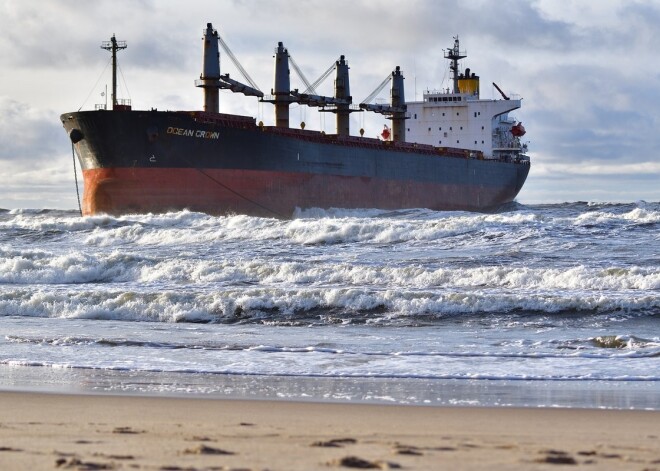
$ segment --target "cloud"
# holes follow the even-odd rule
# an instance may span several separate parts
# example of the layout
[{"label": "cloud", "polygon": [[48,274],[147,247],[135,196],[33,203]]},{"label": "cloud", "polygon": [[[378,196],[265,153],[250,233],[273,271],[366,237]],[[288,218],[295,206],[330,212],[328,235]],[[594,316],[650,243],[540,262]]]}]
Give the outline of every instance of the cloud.
[{"label": "cloud", "polygon": [[[557,2],[553,0],[477,0],[469,2],[454,0],[349,0],[292,2],[288,0],[189,0],[118,0],[26,2],[22,0],[5,0],[0,6],[0,160],[6,165],[0,177],[0,207],[10,191],[14,194],[48,194],[41,204],[50,206],[54,194],[46,186],[68,185],[70,146],[57,115],[82,107],[88,110],[105,99],[101,95],[109,81],[109,54],[99,48],[114,33],[129,46],[120,53],[120,96],[132,98],[135,109],[200,109],[203,93],[192,85],[201,72],[201,35],[206,23],[211,21],[264,92],[270,91],[273,74],[272,51],[281,40],[312,82],[341,54],[345,54],[351,67],[351,92],[357,101],[365,97],[399,64],[406,75],[406,97],[420,99],[423,88],[439,89],[448,85],[447,63],[442,55],[457,33],[469,57],[463,62],[481,77],[482,97],[500,99],[491,82],[523,97],[523,107],[512,114],[525,123],[533,160],[530,178],[521,195],[551,195],[553,187],[565,202],[604,194],[604,187],[614,185],[616,168],[626,175],[629,192],[615,193],[623,199],[660,199],[660,190],[647,183],[648,175],[656,175],[660,144],[660,68],[657,53],[660,48],[660,3],[648,0],[604,0],[597,2]],[[222,93],[221,111],[254,116],[270,125],[274,119],[272,107],[241,96]],[[305,120],[309,129],[333,130],[333,119],[304,107],[291,108],[292,123]],[[383,117],[356,113],[351,117],[353,133],[363,126],[373,136],[382,128]],[[222,69],[237,79],[242,77],[222,52]],[[319,93],[332,94],[332,78],[319,87]],[[292,86],[303,86],[294,74]]]},{"label": "cloud", "polygon": [[640,175],[641,178],[658,178],[660,182],[660,162],[652,162],[648,161],[623,164],[618,163],[610,164],[592,160],[590,161],[571,163],[555,163],[551,162],[547,163],[540,162],[535,165],[534,172],[538,177],[555,178],[562,178],[567,175],[576,176],[588,176],[592,177],[611,176],[623,176]]},{"label": "cloud", "polygon": [[36,208],[40,207],[59,208],[72,208],[76,206],[73,167],[70,151],[70,145],[56,112],[39,109],[31,105],[0,96],[0,187],[0,208]]},{"label": "cloud", "polygon": [[0,160],[6,161],[11,160],[17,160],[28,166],[37,164],[41,161],[61,152],[61,145],[67,140],[63,136],[62,127],[55,113],[33,107],[29,104],[16,101],[6,97],[0,96],[0,154]]}]

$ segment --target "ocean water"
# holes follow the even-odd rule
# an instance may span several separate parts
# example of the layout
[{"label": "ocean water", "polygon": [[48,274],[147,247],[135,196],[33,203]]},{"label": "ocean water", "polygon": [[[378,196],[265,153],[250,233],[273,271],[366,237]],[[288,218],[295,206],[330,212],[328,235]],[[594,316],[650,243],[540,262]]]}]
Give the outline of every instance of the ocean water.
[{"label": "ocean water", "polygon": [[0,210],[0,389],[368,402],[433,405],[623,408],[660,410],[660,203],[639,202],[632,204],[599,204],[513,205],[496,214],[433,211],[311,210],[297,212],[290,221],[235,215],[220,217],[185,211],[166,214],[82,217],[71,211]]}]

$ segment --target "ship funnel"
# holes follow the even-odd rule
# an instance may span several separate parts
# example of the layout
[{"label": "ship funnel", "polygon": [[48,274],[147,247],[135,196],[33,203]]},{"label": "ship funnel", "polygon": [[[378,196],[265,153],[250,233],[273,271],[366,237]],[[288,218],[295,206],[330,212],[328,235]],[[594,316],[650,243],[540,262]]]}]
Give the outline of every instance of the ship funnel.
[{"label": "ship funnel", "polygon": [[219,62],[218,33],[213,28],[211,23],[207,23],[207,27],[204,32],[203,41],[203,70],[199,81],[196,85],[204,89],[204,111],[208,112],[219,113],[219,107],[220,67]]},{"label": "ship funnel", "polygon": [[479,77],[475,73],[471,73],[470,68],[465,68],[465,74],[460,76],[457,80],[458,92],[462,94],[469,94],[475,96],[477,99],[479,96]]}]

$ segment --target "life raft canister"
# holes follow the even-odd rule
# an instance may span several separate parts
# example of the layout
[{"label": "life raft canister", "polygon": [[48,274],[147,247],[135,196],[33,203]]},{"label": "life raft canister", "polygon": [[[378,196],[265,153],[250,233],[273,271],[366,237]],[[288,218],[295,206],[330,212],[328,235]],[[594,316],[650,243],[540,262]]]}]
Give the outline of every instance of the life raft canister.
[{"label": "life raft canister", "polygon": [[390,134],[390,129],[386,126],[384,126],[384,128],[381,134],[381,136],[383,139],[384,140],[389,140]]}]

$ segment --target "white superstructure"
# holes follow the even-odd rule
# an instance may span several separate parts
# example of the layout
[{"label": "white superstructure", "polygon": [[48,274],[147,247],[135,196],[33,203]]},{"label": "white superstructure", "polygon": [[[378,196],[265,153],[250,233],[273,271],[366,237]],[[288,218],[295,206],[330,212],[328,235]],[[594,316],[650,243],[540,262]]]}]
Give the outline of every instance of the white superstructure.
[{"label": "white superstructure", "polygon": [[424,91],[422,101],[407,102],[406,141],[442,147],[461,148],[483,153],[483,158],[503,160],[529,159],[524,155],[527,148],[520,139],[525,132],[521,124],[507,114],[521,107],[521,98],[509,98],[494,84],[502,95],[502,99],[479,99],[479,77],[467,69],[460,75],[458,71],[458,60],[466,57],[460,50],[457,36],[453,48],[445,51],[445,57],[452,61],[450,68],[453,73],[453,88],[439,91]]}]

